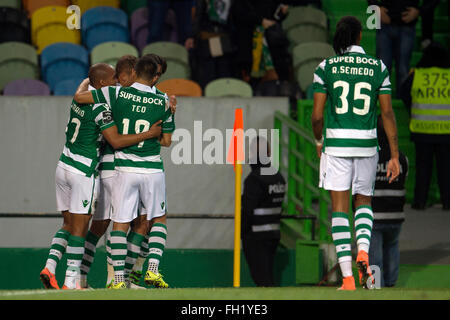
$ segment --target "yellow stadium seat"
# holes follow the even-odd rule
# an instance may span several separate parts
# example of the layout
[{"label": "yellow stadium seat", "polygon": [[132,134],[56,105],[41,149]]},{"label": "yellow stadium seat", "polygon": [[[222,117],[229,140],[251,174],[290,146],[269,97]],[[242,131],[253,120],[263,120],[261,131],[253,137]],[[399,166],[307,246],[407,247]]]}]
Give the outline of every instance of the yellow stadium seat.
[{"label": "yellow stadium seat", "polygon": [[50,6],[62,6],[66,7],[70,6],[70,0],[23,0],[23,5],[24,9],[28,12],[28,17],[31,17],[34,12],[39,9],[43,7]]},{"label": "yellow stadium seat", "polygon": [[81,10],[81,14],[92,8],[100,6],[107,6],[116,8],[120,8],[120,0],[72,0],[72,4],[75,5],[79,6]]},{"label": "yellow stadium seat", "polygon": [[67,42],[77,44],[81,44],[81,38],[80,31],[76,29],[70,30],[67,26],[67,20],[69,16],[66,12],[67,8],[62,6],[48,6],[39,9],[34,12],[31,18],[32,42],[37,48],[37,52],[40,54],[45,47],[54,43],[61,42]]},{"label": "yellow stadium seat", "polygon": [[183,79],[168,79],[157,84],[157,88],[168,95],[184,96],[195,97],[202,97],[202,90],[199,84],[191,80]]}]

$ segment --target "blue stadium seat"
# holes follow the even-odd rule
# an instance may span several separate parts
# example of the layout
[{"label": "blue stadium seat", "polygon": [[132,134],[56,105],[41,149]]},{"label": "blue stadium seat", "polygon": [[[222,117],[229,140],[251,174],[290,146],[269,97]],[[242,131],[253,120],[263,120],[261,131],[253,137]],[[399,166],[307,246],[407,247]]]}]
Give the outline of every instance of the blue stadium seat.
[{"label": "blue stadium seat", "polygon": [[74,79],[69,79],[58,82],[55,87],[52,93],[56,96],[73,96],[75,93],[78,87],[83,80],[83,78],[72,78]]},{"label": "blue stadium seat", "polygon": [[119,42],[129,42],[128,15],[123,11],[116,8],[102,6],[100,7],[96,7],[86,11],[83,15],[81,20],[82,38],[83,44],[88,48],[89,52],[97,45],[101,43],[114,41]]},{"label": "blue stadium seat", "polygon": [[49,85],[52,90],[54,90],[56,85],[63,80],[75,78],[85,78],[88,76],[89,66],[89,55],[87,51],[83,46],[70,43],[57,43],[47,47],[42,51],[41,58],[41,73],[45,82]]}]

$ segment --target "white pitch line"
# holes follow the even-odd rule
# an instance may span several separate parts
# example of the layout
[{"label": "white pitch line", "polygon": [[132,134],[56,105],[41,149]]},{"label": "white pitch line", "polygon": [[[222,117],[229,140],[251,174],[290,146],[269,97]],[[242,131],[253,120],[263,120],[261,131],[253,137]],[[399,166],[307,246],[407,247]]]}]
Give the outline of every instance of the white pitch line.
[{"label": "white pitch line", "polygon": [[4,292],[0,291],[0,297],[16,296],[27,295],[42,295],[56,293],[60,294],[66,292],[71,292],[67,290],[63,291],[62,290],[57,292],[54,290],[25,290],[23,291],[17,291],[7,292],[9,291]]}]

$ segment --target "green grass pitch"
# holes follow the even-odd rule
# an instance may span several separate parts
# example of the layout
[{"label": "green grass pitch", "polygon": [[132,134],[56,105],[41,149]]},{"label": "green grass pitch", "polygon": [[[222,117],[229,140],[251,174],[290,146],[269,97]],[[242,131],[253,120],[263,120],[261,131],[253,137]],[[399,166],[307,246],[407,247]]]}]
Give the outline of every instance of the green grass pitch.
[{"label": "green grass pitch", "polygon": [[278,287],[276,288],[180,288],[137,290],[114,290],[100,289],[78,290],[28,290],[0,291],[0,300],[123,300],[450,300],[450,289],[421,289],[387,288],[376,290],[366,290],[358,288],[355,292],[347,292],[337,291],[335,287]]}]

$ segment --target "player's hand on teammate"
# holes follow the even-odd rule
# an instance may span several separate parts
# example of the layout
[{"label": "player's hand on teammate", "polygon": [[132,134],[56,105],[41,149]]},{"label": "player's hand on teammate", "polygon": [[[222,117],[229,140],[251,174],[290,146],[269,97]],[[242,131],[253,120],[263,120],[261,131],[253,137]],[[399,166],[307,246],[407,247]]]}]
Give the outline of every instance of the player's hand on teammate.
[{"label": "player's hand on teammate", "polygon": [[160,137],[162,133],[162,128],[161,123],[162,125],[162,120],[160,120],[158,121],[152,125],[149,131],[150,138]]},{"label": "player's hand on teammate", "polygon": [[169,106],[171,110],[172,114],[175,114],[177,105],[177,99],[175,95],[173,95],[169,97]]},{"label": "player's hand on teammate", "polygon": [[396,158],[391,158],[388,163],[386,176],[389,178],[389,183],[391,183],[397,179],[400,173],[400,165],[398,157]]}]

